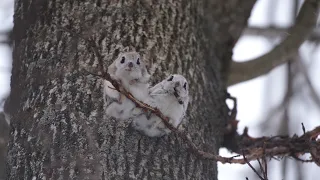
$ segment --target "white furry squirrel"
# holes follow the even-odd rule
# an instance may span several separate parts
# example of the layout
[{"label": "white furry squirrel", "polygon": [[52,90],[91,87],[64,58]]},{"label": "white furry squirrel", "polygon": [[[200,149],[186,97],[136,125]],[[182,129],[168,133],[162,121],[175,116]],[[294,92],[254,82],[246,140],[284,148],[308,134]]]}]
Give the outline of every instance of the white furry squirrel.
[{"label": "white furry squirrel", "polygon": [[[149,85],[148,80],[149,82],[150,75],[148,72],[145,64],[137,52],[126,52],[124,53],[120,53],[118,57],[108,68],[108,72],[113,79],[117,80],[124,89],[130,93],[137,99],[141,101],[147,99],[149,95],[148,91]],[[134,103],[116,90],[109,81],[105,80],[103,84],[104,84],[104,99],[106,99],[106,96],[114,101],[110,104],[109,104],[105,112],[110,116],[120,120],[124,120],[129,119],[132,115],[132,111],[135,107]]]},{"label": "white furry squirrel", "polygon": [[[145,103],[160,110],[163,114],[165,116],[169,118],[169,121],[174,127],[178,127],[182,121],[187,109],[189,100],[188,88],[188,83],[184,76],[178,74],[174,74],[169,76],[168,78],[157,84],[154,87],[150,88],[150,98],[146,99]],[[133,128],[139,131],[148,136],[153,137],[158,137],[162,136],[171,132],[165,125],[159,117],[154,114],[149,114],[142,109],[140,115],[133,117],[133,122],[132,124]]]}]

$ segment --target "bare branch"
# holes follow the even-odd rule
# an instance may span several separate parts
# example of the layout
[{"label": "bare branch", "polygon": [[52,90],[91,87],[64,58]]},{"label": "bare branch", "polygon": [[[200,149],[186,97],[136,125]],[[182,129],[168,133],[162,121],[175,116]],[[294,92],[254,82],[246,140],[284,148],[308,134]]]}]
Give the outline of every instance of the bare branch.
[{"label": "bare branch", "polygon": [[8,30],[4,30],[0,31],[0,36],[2,36],[6,37],[0,40],[0,44],[8,44],[10,46],[12,45],[13,37],[12,39],[13,33],[14,32],[10,29]]},{"label": "bare branch", "polygon": [[303,123],[301,123],[303,132],[304,135],[305,133],[305,127]]},{"label": "bare branch", "polygon": [[308,160],[302,159],[294,155],[292,157],[296,160],[300,162],[307,163],[313,162],[313,160]]},{"label": "bare branch", "polygon": [[8,36],[11,32],[13,30],[10,29],[8,30],[0,30],[0,35],[2,36],[5,35],[3,36]]},{"label": "bare branch", "polygon": [[264,176],[266,180],[268,180],[268,172],[267,167],[268,161],[267,163],[265,155],[262,159],[262,163],[264,164]]},{"label": "bare branch", "polygon": [[[244,30],[243,35],[250,36],[262,36],[268,39],[274,39],[284,37],[288,35],[288,31],[294,27],[287,27],[287,28],[272,26],[264,27],[250,26]],[[308,41],[313,42],[319,42],[320,40],[320,29],[318,28],[314,29],[313,29],[311,33],[307,38]]]},{"label": "bare branch", "polygon": [[[110,76],[104,69],[102,56],[93,40],[93,39],[84,38],[75,33],[74,35],[78,36],[86,41],[89,46],[98,58],[99,64],[98,64],[101,75],[94,73],[87,72],[93,75],[106,80],[110,81],[116,90],[124,95],[129,99],[136,104],[136,106],[145,110],[149,111],[157,116],[161,119],[168,129],[169,129],[184,141],[188,146],[191,152],[195,155],[203,159],[218,161],[222,163],[232,163],[245,164],[253,160],[256,160],[265,156],[283,156],[288,154],[305,153],[311,153],[311,149],[306,147],[318,147],[310,145],[316,136],[317,137],[320,133],[320,126],[312,131],[306,133],[300,137],[278,137],[268,138],[270,137],[255,138],[249,137],[246,130],[242,136],[242,142],[244,145],[242,149],[243,154],[246,158],[235,159],[239,156],[231,157],[222,157],[222,156],[200,150],[192,141],[191,138],[187,133],[180,131],[170,124],[167,117],[162,114],[158,109],[150,106],[136,99],[128,92],[123,88],[120,85],[117,81],[113,80]],[[59,29],[69,33],[73,33],[69,30],[61,27]],[[229,95],[229,98],[233,99],[236,106],[236,99]],[[313,150],[316,158],[317,156],[317,152]]]},{"label": "bare branch", "polygon": [[306,0],[302,6],[298,15],[296,19],[296,24],[289,30],[288,35],[281,43],[274,47],[275,48],[263,56],[244,62],[232,62],[230,69],[230,73],[228,82],[228,86],[236,84],[244,81],[249,80],[269,72],[274,68],[288,61],[291,56],[295,54],[298,50],[300,46],[306,39],[310,34],[315,26],[317,21],[319,7],[320,1],[316,0]]},{"label": "bare branch", "polygon": [[[255,173],[261,180],[265,180],[259,173],[250,163],[246,158],[243,152],[243,158],[248,165]],[[257,159],[260,165],[261,165],[259,159]]]},{"label": "bare branch", "polygon": [[[259,160],[258,158],[258,160],[260,168],[263,174],[265,180],[268,180],[268,177],[267,164],[268,163],[266,159],[265,152],[263,152],[263,157],[261,158],[262,162],[262,164]],[[265,149],[265,143],[263,149],[264,151]],[[261,165],[263,164],[264,166]]]},{"label": "bare branch", "polygon": [[[148,105],[136,99],[129,93],[122,88],[118,88],[121,86],[117,82],[112,80],[109,75],[103,79],[105,79],[111,82],[117,90],[137,105],[137,107],[145,109],[150,111],[159,117],[163,122],[170,130],[176,134],[188,145],[190,149],[193,153],[201,158],[206,159],[217,161],[224,163],[233,163],[244,164],[251,161],[264,157],[265,155],[270,157],[277,156],[284,156],[288,154],[297,153],[311,153],[311,149],[305,147],[310,147],[311,141],[320,134],[320,126],[298,138],[280,137],[274,138],[264,137],[255,139],[248,136],[247,133],[244,133],[243,137],[247,139],[242,143],[248,144],[242,150],[246,155],[246,159],[236,159],[232,157],[228,158],[224,157],[200,150],[192,141],[189,135],[185,133],[180,131],[174,127],[169,123],[168,118],[163,115],[159,110]],[[315,157],[318,157],[317,153],[313,153]],[[314,149],[313,152],[317,152]],[[318,161],[318,158],[314,159]],[[317,144],[320,146],[320,143]]]},{"label": "bare branch", "polygon": [[232,100],[233,102],[233,108],[231,109],[229,109],[230,114],[229,115],[231,120],[235,120],[237,115],[237,99],[229,94],[230,93],[227,93],[226,98]]}]

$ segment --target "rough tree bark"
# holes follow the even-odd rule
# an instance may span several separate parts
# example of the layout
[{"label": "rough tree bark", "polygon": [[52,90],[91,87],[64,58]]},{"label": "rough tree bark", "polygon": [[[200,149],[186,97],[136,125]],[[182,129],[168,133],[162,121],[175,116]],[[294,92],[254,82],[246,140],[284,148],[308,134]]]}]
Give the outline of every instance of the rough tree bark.
[{"label": "rough tree bark", "polygon": [[133,0],[122,1],[108,0],[83,1],[79,0],[35,0],[31,1],[17,0],[15,3],[13,68],[11,82],[12,92],[5,106],[6,111],[11,114],[11,133],[8,153],[7,174],[8,179],[217,179],[217,163],[200,159],[188,151],[182,141],[173,134],[162,138],[149,138],[141,135],[131,129],[128,122],[117,122],[107,117],[104,113],[100,79],[82,73],[82,69],[98,72],[97,58],[85,42],[73,34],[61,30],[59,26],[67,28],[95,41],[104,57],[105,66],[109,65],[122,47],[131,47],[142,53],[148,62],[157,65],[153,82],[157,82],[171,73],[181,73],[190,81],[191,100],[188,111],[188,125],[186,129],[200,148],[217,154],[223,135],[223,129],[227,116],[224,98],[226,79],[225,69],[231,59],[232,49],[247,21],[255,0],[185,0],[169,1]]},{"label": "rough tree bark", "polygon": [[8,124],[5,119],[5,116],[3,112],[0,112],[0,180],[4,180],[5,178],[5,169],[7,149],[7,145],[9,134],[9,128]]}]

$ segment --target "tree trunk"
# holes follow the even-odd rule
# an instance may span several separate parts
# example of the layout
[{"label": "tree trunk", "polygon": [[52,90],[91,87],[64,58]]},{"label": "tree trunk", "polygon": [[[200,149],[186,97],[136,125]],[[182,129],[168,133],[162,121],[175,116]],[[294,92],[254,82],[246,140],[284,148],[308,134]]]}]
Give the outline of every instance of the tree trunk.
[{"label": "tree trunk", "polygon": [[150,64],[157,64],[152,83],[157,82],[171,73],[183,74],[188,80],[190,84],[191,101],[188,110],[188,122],[186,130],[198,146],[207,151],[217,153],[223,136],[223,129],[227,116],[224,96],[226,80],[225,70],[232,55],[232,49],[247,21],[255,0],[181,0],[173,1],[129,0],[125,1],[105,0],[85,1],[45,0],[35,0],[31,1],[17,0],[15,5],[13,67],[11,83],[12,91],[5,108],[11,115],[11,133],[8,153],[7,174],[8,179],[217,179],[217,163],[197,158],[178,137],[173,134],[160,138],[148,138],[131,129],[128,122],[118,122],[108,118],[104,112],[101,79],[83,73],[83,69],[97,73],[99,71],[97,58],[87,44],[73,33],[71,34],[64,29],[70,29],[84,37],[93,39],[104,57],[105,68],[113,61],[122,47],[129,47],[141,53]]}]

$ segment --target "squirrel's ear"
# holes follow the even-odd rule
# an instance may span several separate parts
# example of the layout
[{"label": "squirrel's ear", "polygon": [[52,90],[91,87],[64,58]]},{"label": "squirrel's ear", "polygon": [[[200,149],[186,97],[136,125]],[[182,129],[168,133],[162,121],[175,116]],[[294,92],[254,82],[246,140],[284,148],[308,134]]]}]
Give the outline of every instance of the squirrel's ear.
[{"label": "squirrel's ear", "polygon": [[123,48],[122,52],[129,52],[129,47],[124,47],[126,48]]}]

